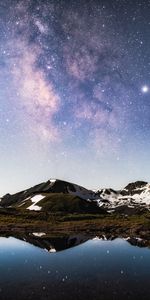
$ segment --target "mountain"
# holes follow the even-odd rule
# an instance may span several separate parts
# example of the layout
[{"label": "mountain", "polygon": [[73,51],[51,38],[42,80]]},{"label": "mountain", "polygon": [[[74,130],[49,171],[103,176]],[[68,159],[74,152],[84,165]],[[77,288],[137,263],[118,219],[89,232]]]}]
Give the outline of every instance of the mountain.
[{"label": "mountain", "polygon": [[51,179],[46,182],[44,182],[28,189],[12,195],[8,194],[2,197],[0,203],[1,207],[13,207],[22,208],[30,210],[34,210],[38,211],[42,210],[54,212],[60,211],[61,212],[68,212],[72,213],[76,212],[81,213],[94,213],[98,212],[98,213],[102,211],[94,200],[98,200],[99,196],[94,192],[78,185],[69,182],[58,180]]},{"label": "mountain", "polygon": [[24,209],[40,211],[41,210],[57,212],[57,211],[64,212],[75,212],[82,213],[86,212],[90,213],[103,212],[110,212],[108,213],[117,212],[127,214],[138,213],[146,210],[150,210],[150,184],[144,181],[138,181],[131,183],[129,183],[126,187],[119,191],[116,191],[110,188],[108,189],[100,189],[96,191],[89,190],[79,185],[65,181],[60,180],[56,179],[51,179],[46,182],[44,182],[28,189],[12,195],[7,194],[1,198],[1,207],[11,207],[24,208]]},{"label": "mountain", "polygon": [[100,195],[99,205],[105,208],[110,212],[114,210],[117,211],[128,211],[128,213],[130,209],[131,212],[137,210],[144,211],[142,210],[146,209],[150,210],[150,184],[144,181],[135,181],[137,182],[130,183],[124,188],[120,191],[116,191],[112,189],[99,189],[96,193]]},{"label": "mountain", "polygon": [[[34,232],[30,233],[24,232],[26,233],[11,233],[11,237],[12,236],[17,239],[19,239],[25,241],[30,244],[36,246],[45,250],[52,253],[53,252],[61,251],[67,249],[77,246],[87,241],[93,237],[93,234],[92,236],[88,233],[77,233],[69,235],[63,236],[50,236],[50,237],[43,232]],[[5,238],[6,236],[8,239],[10,235],[8,234],[3,234]]]},{"label": "mountain", "polygon": [[[35,246],[43,249],[48,252],[53,253],[75,247],[86,242],[90,240],[97,241],[110,241],[114,240],[118,238],[118,236],[108,234],[104,235],[97,236],[96,237],[94,233],[84,233],[86,232],[79,233],[75,233],[63,236],[48,236],[46,233],[42,232],[34,232],[30,233],[24,232],[26,233],[11,233],[11,237],[13,236],[16,239],[25,241],[25,242]],[[125,241],[131,244],[132,245],[140,247],[145,247],[149,246],[149,244],[147,240],[139,237],[127,237],[121,236],[120,238]],[[9,234],[2,233],[5,238],[9,238],[10,236]]]}]

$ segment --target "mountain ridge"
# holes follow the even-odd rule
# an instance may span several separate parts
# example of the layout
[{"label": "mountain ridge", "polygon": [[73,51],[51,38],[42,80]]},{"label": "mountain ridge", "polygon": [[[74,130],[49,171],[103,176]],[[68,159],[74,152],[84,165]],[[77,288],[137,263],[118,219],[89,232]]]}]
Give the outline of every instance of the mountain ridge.
[{"label": "mountain ridge", "polygon": [[54,201],[62,201],[65,210],[65,204],[64,199],[68,199],[65,201],[72,201],[83,200],[89,202],[92,206],[91,202],[95,202],[95,204],[109,212],[112,212],[117,209],[121,210],[121,208],[124,210],[128,208],[128,210],[132,211],[137,208],[150,210],[150,184],[145,181],[138,181],[132,182],[127,185],[121,190],[117,191],[111,188],[107,189],[107,188],[95,190],[93,191],[74,183],[58,179],[49,179],[49,180],[36,185],[32,187],[14,194],[7,194],[2,197],[0,203],[1,207],[12,207],[12,206],[25,208],[31,210],[40,210],[42,203],[48,207],[48,203],[53,200],[53,207],[54,205]]}]

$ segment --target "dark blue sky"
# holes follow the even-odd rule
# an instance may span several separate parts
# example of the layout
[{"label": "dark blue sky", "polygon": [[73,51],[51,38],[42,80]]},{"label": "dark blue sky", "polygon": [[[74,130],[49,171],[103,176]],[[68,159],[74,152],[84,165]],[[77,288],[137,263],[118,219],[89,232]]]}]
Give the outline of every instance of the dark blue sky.
[{"label": "dark blue sky", "polygon": [[149,161],[150,145],[150,37],[150,1],[120,1],[45,1],[37,0],[19,1],[0,1],[0,166],[0,194],[16,191],[52,177],[62,178],[93,188],[107,186],[118,188],[125,185],[129,181],[139,179],[150,180],[150,165]]}]

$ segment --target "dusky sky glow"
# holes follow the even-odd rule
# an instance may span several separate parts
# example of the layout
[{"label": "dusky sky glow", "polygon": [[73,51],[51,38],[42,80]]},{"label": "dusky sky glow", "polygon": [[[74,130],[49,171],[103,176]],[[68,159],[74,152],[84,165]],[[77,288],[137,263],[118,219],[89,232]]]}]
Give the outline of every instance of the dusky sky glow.
[{"label": "dusky sky glow", "polygon": [[118,188],[123,187],[130,181],[139,179],[150,181],[150,54],[150,1],[139,0],[83,1],[56,1],[28,0],[24,1],[10,0],[0,1],[0,195],[15,192],[51,178],[58,178],[74,182],[89,188],[111,187]]}]

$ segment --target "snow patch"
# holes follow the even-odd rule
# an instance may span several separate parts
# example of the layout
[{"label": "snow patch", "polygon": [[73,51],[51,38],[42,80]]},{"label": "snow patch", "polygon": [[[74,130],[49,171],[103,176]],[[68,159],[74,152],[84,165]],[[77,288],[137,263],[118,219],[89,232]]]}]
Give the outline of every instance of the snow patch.
[{"label": "snow patch", "polygon": [[55,183],[56,181],[56,179],[50,179],[50,180],[51,183]]},{"label": "snow patch", "polygon": [[55,253],[56,251],[56,249],[54,248],[50,248],[49,252],[51,253]]},{"label": "snow patch", "polygon": [[42,208],[38,206],[33,204],[34,205],[32,205],[26,209],[37,211],[40,211],[41,209]]},{"label": "snow patch", "polygon": [[97,236],[92,239],[94,241],[99,241],[103,239],[101,238],[100,238]]},{"label": "snow patch", "polygon": [[46,233],[40,232],[36,232],[32,233],[32,234],[37,237],[41,237],[45,235],[46,235]]},{"label": "snow patch", "polygon": [[38,211],[41,210],[41,209],[42,208],[37,205],[36,204],[44,198],[46,197],[42,195],[36,195],[31,198],[29,199],[31,200],[33,204],[26,209]]}]

